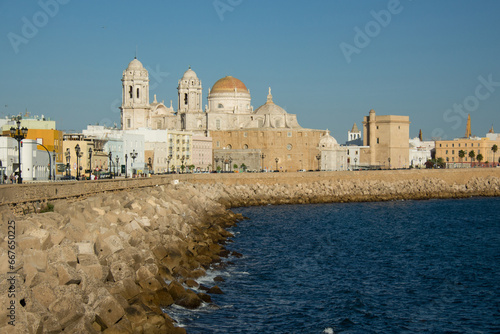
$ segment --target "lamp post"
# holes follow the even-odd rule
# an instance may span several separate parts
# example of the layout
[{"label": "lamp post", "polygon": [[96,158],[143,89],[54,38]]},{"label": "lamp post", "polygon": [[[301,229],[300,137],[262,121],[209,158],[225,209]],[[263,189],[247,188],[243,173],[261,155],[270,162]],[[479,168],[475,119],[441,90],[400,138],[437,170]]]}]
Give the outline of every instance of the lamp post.
[{"label": "lamp post", "polygon": [[181,173],[184,173],[184,169],[182,167],[183,165],[185,169],[184,161],[185,163],[185,156],[183,155],[181,159],[181,164],[182,162],[181,167]]},{"label": "lamp post", "polygon": [[26,138],[28,132],[28,128],[24,127],[20,128],[21,122],[20,117],[18,117],[16,122],[17,128],[11,127],[10,130],[10,136],[16,140],[17,140],[18,144],[18,163],[19,169],[18,184],[22,184],[21,165],[21,156],[20,152],[21,146],[21,141]]},{"label": "lamp post", "polygon": [[[67,148],[65,153],[66,161],[66,175],[70,177],[71,176],[70,163],[70,150],[71,149]],[[69,176],[68,174],[69,171]]]},{"label": "lamp post", "polygon": [[79,180],[79,175],[80,177],[79,170],[79,158],[81,158],[83,153],[82,151],[81,153],[81,149],[78,143],[75,147],[75,151],[77,160],[77,180]]},{"label": "lamp post", "polygon": [[219,159],[218,157],[215,157],[214,160],[216,164],[216,171],[217,171]]},{"label": "lamp post", "polygon": [[278,171],[278,165],[279,159],[277,158],[275,158],[276,166],[276,171]]},{"label": "lamp post", "polygon": [[169,167],[171,159],[172,159],[172,155],[169,155],[167,159],[167,174],[171,173],[170,172],[170,167]]},{"label": "lamp post", "polygon": [[89,159],[89,172],[90,174],[89,176],[92,180],[92,149],[90,146],[88,151]]},{"label": "lamp post", "polygon": [[112,166],[113,168],[112,161],[112,152],[109,152],[108,156],[109,158],[109,169],[111,178],[115,178],[116,177],[112,171]]},{"label": "lamp post", "polygon": [[51,176],[53,176],[53,180],[57,179],[56,178],[56,153],[54,148],[53,151],[53,157],[52,155],[53,163],[52,165],[54,169],[53,175]]},{"label": "lamp post", "polygon": [[263,172],[264,168],[264,159],[266,156],[263,152],[260,157],[261,157],[261,172]]},{"label": "lamp post", "polygon": [[419,168],[421,168],[421,163],[422,157],[419,157]]},{"label": "lamp post", "polygon": [[389,156],[388,161],[389,165],[389,169],[391,169],[391,159]]},{"label": "lamp post", "polygon": [[130,152],[130,156],[133,160],[133,163],[131,167],[133,168],[133,165],[135,165],[135,159],[136,159],[138,154],[135,150],[135,148],[131,154]]},{"label": "lamp post", "polygon": [[232,172],[232,159],[230,156],[228,160],[229,162],[229,171]]},{"label": "lamp post", "polygon": [[125,178],[128,178],[128,171],[126,170],[128,170],[127,166],[128,167],[127,165],[128,161],[128,156],[129,155],[125,154],[125,167],[126,165],[125,172]]},{"label": "lamp post", "polygon": [[356,156],[354,159],[355,165],[355,169],[357,169],[356,166],[357,160]]},{"label": "lamp post", "polygon": [[320,171],[320,162],[321,156],[322,155],[318,154],[317,153],[316,158],[318,162],[318,169],[316,170]]},{"label": "lamp post", "polygon": [[118,154],[115,158],[116,162],[116,174],[119,174],[120,173],[119,166],[119,159]]}]

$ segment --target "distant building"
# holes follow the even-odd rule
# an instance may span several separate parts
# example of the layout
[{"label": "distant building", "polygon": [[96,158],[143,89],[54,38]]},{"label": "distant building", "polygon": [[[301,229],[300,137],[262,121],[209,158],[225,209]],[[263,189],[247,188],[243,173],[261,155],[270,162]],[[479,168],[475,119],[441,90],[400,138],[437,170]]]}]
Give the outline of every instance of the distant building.
[{"label": "distant building", "polygon": [[334,137],[331,136],[328,129],[321,138],[319,143],[320,157],[319,161],[320,165],[319,169],[323,171],[338,171],[345,170],[349,169],[347,153],[348,147],[339,145]]},{"label": "distant building", "polygon": [[427,160],[432,159],[433,153],[435,150],[435,141],[423,141],[418,137],[409,140],[409,148],[410,152],[409,154],[410,162],[410,166],[418,168],[425,168],[425,164]]},{"label": "distant building", "polygon": [[370,147],[361,149],[360,165],[381,168],[407,168],[410,166],[409,155],[409,126],[410,122],[408,116],[396,116],[392,115],[376,116],[375,110],[371,110],[368,116],[364,116],[363,126],[364,130],[363,145]]},{"label": "distant building", "polygon": [[352,128],[349,132],[348,130],[348,140],[347,140],[345,145],[348,146],[350,145],[355,146],[361,146],[363,145],[363,141],[361,132],[358,128],[356,124],[357,123],[354,123]]},{"label": "distant building", "polygon": [[[497,165],[499,164],[498,160],[500,156],[499,152],[495,153],[491,148],[495,145],[500,148],[500,140],[499,136],[493,136],[490,132],[490,136],[482,137],[457,138],[452,140],[440,140],[436,141],[436,158],[442,158],[446,161],[447,168],[452,168],[471,167],[471,164],[477,162],[477,157],[480,153],[483,158],[482,163],[492,163],[492,165]],[[469,157],[470,151],[474,151],[474,158]],[[464,157],[460,157],[460,151],[463,151]]]}]

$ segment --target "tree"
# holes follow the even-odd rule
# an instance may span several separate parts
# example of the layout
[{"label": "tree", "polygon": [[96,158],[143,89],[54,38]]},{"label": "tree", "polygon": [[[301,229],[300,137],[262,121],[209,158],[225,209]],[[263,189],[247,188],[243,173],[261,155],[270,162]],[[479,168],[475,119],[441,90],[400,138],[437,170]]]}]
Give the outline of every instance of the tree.
[{"label": "tree", "polygon": [[189,169],[192,174],[193,169],[196,167],[194,166],[196,165],[192,164],[188,166]]},{"label": "tree", "polygon": [[482,154],[478,154],[476,158],[476,159],[480,164],[483,159],[484,158]]},{"label": "tree", "polygon": [[495,161],[495,155],[498,150],[498,146],[495,144],[494,144],[491,149],[493,152],[493,161]]},{"label": "tree", "polygon": [[469,156],[471,159],[471,166],[472,164],[472,163],[475,157],[475,153],[474,150],[471,150],[468,155],[469,155]]},{"label": "tree", "polygon": [[434,164],[433,160],[427,160],[425,163],[426,168],[428,169],[433,168]]},{"label": "tree", "polygon": [[238,165],[235,163],[233,166],[233,171],[238,169]]},{"label": "tree", "polygon": [[220,172],[221,170],[221,166],[217,166],[216,168],[217,172]]},{"label": "tree", "polygon": [[243,162],[240,166],[240,167],[244,173],[246,171],[247,167]]},{"label": "tree", "polygon": [[181,168],[181,172],[184,173],[184,169],[187,167],[183,164],[179,167]]},{"label": "tree", "polygon": [[463,163],[463,159],[466,155],[466,152],[464,150],[460,150],[458,153],[459,157]]}]

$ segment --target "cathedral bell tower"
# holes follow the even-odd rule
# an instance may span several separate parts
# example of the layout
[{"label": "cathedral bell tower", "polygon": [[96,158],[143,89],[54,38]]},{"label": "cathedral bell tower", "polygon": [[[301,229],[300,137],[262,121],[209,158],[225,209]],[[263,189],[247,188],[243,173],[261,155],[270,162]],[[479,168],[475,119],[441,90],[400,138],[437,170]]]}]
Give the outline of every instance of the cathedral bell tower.
[{"label": "cathedral bell tower", "polygon": [[145,69],[140,61],[135,58],[129,63],[127,69],[123,71],[122,82],[122,104],[120,108],[121,110],[121,125],[123,130],[137,129],[137,128],[150,126],[149,121],[150,116],[149,95],[149,80],[148,71]]},{"label": "cathedral bell tower", "polygon": [[202,85],[195,72],[190,68],[184,73],[183,77],[179,80],[178,89],[178,113],[195,112],[202,112]]}]

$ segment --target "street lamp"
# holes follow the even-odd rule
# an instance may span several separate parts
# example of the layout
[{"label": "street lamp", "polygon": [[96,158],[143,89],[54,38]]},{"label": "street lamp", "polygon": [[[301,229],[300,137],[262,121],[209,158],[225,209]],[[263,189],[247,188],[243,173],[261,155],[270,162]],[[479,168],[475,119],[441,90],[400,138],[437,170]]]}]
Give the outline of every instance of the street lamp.
[{"label": "street lamp", "polygon": [[126,161],[125,167],[126,165],[125,174],[125,178],[128,178],[128,165],[127,167],[128,161],[128,156],[129,155],[125,154],[125,163]]},{"label": "street lamp", "polygon": [[422,157],[419,157],[419,168],[421,168],[421,163]]},{"label": "street lamp", "polygon": [[171,173],[170,172],[170,167],[169,169],[170,162],[172,158],[172,155],[169,155],[167,159],[167,174]]},{"label": "street lamp", "polygon": [[136,159],[138,154],[135,150],[135,148],[131,154],[130,152],[130,156],[133,160],[133,161],[132,168],[134,164],[135,166],[135,159]]},{"label": "street lamp", "polygon": [[77,180],[79,180],[79,175],[80,177],[79,170],[79,158],[81,158],[83,154],[83,152],[81,152],[81,149],[78,143],[75,147],[75,151],[77,160]]},{"label": "street lamp", "polygon": [[263,172],[264,168],[264,159],[266,156],[263,152],[260,157],[261,157],[261,162],[262,160],[261,165],[261,172]]},{"label": "street lamp", "polygon": [[216,171],[217,171],[219,159],[220,158],[216,157],[214,158],[216,165]]},{"label": "street lamp", "polygon": [[53,163],[52,165],[54,169],[53,175],[51,176],[53,176],[53,180],[57,179],[56,178],[56,153],[54,148],[53,151],[53,157],[52,155]]},{"label": "street lamp", "polygon": [[109,164],[109,169],[111,178],[116,178],[116,177],[112,171],[112,166],[113,168],[112,161],[112,153],[110,150],[109,155],[108,153],[110,163]]},{"label": "street lamp", "polygon": [[278,171],[278,165],[279,159],[277,158],[275,158],[276,166],[276,171]]},{"label": "street lamp", "polygon": [[355,169],[357,169],[356,166],[357,160],[356,156],[354,159],[355,165]]},{"label": "street lamp", "polygon": [[[68,176],[70,177],[71,176],[70,163],[70,150],[68,147],[65,153],[66,161],[66,175]],[[68,175],[68,171],[69,171],[69,175]]]},{"label": "street lamp", "polygon": [[119,159],[118,154],[115,159],[116,161],[116,174],[119,174],[120,173],[119,166]]},{"label": "street lamp", "polygon": [[230,156],[228,160],[229,162],[229,170],[231,173],[232,169],[232,161],[233,161],[231,157]]},{"label": "street lamp", "polygon": [[389,169],[391,169],[391,159],[389,156],[388,161],[389,165]]},{"label": "street lamp", "polygon": [[20,117],[18,117],[16,122],[17,128],[11,127],[10,130],[10,136],[16,140],[17,140],[18,144],[18,166],[19,170],[18,183],[20,184],[22,183],[21,166],[21,156],[20,152],[21,146],[21,141],[26,138],[28,132],[28,128],[24,127],[20,128],[21,122]]},{"label": "street lamp", "polygon": [[89,159],[89,169],[90,177],[92,180],[92,149],[90,146],[88,151]]},{"label": "street lamp", "polygon": [[320,162],[321,156],[322,155],[318,154],[317,153],[316,158],[318,161],[318,171],[320,171]]}]

